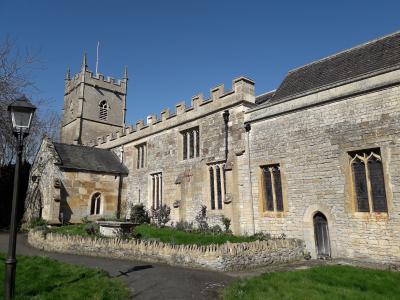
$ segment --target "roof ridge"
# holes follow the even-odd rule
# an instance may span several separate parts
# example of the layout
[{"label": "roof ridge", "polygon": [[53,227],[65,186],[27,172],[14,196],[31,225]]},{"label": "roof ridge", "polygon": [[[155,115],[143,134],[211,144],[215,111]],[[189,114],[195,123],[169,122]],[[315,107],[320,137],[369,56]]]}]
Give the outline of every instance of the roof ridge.
[{"label": "roof ridge", "polygon": [[81,148],[99,149],[100,150],[110,150],[108,149],[98,148],[85,145],[79,145],[73,144],[63,143],[53,142],[53,144],[55,144],[69,146]]},{"label": "roof ridge", "polygon": [[259,97],[269,94],[276,92],[277,89],[272,89],[274,90],[271,90],[267,92],[261,93],[263,94],[256,95],[256,98]]},{"label": "roof ridge", "polygon": [[287,74],[289,75],[289,74],[299,70],[305,67],[321,62],[331,59],[335,57],[344,53],[353,51],[355,50],[366,46],[377,42],[390,37],[400,34],[400,30],[397,31],[377,38],[376,38],[349,48],[343,50],[330,55],[303,65],[293,69],[289,70]]}]

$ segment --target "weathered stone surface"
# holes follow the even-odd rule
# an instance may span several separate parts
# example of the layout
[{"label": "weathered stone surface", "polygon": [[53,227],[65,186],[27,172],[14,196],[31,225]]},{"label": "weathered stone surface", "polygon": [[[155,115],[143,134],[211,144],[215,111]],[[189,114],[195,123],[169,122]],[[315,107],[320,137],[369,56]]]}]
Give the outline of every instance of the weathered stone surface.
[{"label": "weathered stone surface", "polygon": [[28,237],[29,244],[37,248],[47,251],[95,256],[140,260],[152,262],[160,262],[175,265],[214,270],[219,271],[238,270],[273,264],[286,263],[303,259],[303,254],[304,246],[302,241],[293,239],[287,240],[279,240],[259,241],[248,243],[200,246],[194,245],[174,245],[153,241],[111,239],[99,238],[93,239],[89,237],[67,236],[50,233],[45,235],[40,231],[30,230]]}]

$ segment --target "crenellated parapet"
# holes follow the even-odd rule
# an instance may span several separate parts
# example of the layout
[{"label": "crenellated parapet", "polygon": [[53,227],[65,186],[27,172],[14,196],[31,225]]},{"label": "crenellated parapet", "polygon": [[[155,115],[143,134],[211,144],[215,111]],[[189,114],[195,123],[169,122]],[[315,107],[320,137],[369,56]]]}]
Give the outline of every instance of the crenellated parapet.
[{"label": "crenellated parapet", "polygon": [[82,83],[98,88],[111,91],[116,92],[122,95],[126,95],[127,79],[125,78],[116,80],[112,77],[108,76],[106,77],[102,74],[93,74],[87,67],[80,72],[76,74],[71,78],[66,79],[64,95],[66,95],[76,88]]},{"label": "crenellated parapet", "polygon": [[190,121],[215,111],[223,110],[236,104],[241,103],[252,108],[255,104],[255,98],[254,81],[245,77],[238,77],[232,81],[232,88],[225,92],[223,84],[219,85],[211,89],[209,97],[206,100],[201,93],[192,97],[190,107],[186,107],[185,100],[175,105],[175,111],[171,112],[168,108],[164,109],[158,116],[155,114],[149,115],[146,120],[139,120],[133,125],[129,125],[117,132],[98,137],[89,141],[88,145],[103,148],[111,148],[143,137]]}]

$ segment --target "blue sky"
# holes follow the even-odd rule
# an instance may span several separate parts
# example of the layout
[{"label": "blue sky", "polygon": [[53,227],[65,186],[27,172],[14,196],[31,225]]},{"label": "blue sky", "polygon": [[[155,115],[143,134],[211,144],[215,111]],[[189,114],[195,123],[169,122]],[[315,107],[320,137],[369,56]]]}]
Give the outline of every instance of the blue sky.
[{"label": "blue sky", "polygon": [[174,108],[175,104],[183,100],[189,103],[192,96],[202,91],[207,98],[210,88],[222,83],[229,89],[233,78],[244,74],[256,81],[256,92],[260,94],[277,87],[289,70],[323,57],[400,29],[400,1],[321,1],[221,1],[215,0],[187,1],[125,1],[119,0],[109,1],[39,1],[2,0],[0,4],[0,41],[8,35],[15,40],[21,49],[27,47],[39,52],[45,68],[33,70],[33,79],[40,90],[31,96],[53,99],[52,109],[61,111],[63,99],[64,77],[68,65],[73,73],[79,72],[83,52],[87,52],[89,66],[94,72],[97,40],[101,40],[99,71],[105,75],[121,78],[125,64],[129,69],[128,111],[127,122],[134,124],[137,119],[145,119],[147,115],[160,112],[165,107]]}]

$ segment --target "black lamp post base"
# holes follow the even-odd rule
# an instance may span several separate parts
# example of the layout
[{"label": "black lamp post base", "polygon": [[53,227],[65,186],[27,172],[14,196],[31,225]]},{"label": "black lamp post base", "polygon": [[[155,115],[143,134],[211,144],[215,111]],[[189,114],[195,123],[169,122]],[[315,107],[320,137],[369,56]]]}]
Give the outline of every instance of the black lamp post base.
[{"label": "black lamp post base", "polygon": [[17,260],[12,258],[9,258],[5,260],[6,273],[5,288],[5,300],[14,299],[15,280],[16,270],[16,266]]}]

